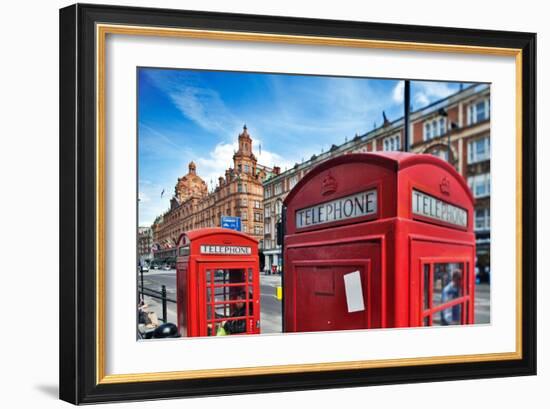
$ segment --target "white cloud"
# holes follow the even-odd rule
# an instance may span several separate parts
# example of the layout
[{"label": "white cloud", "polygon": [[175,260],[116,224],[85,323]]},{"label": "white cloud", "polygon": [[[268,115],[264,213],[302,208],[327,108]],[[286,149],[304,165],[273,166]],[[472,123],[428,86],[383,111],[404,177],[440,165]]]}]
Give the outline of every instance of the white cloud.
[{"label": "white cloud", "polygon": [[395,86],[392,93],[392,98],[395,103],[403,103],[404,97],[404,81],[398,81]]},{"label": "white cloud", "polygon": [[450,83],[431,81],[419,81],[414,83],[415,91],[414,99],[414,103],[420,108],[432,102],[446,97],[456,92],[449,84]]}]

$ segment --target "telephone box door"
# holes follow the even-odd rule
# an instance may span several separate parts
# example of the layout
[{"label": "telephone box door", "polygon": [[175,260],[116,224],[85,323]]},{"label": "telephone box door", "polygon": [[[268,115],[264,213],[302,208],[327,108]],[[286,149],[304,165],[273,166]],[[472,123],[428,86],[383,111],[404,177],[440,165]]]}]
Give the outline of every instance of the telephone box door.
[{"label": "telephone box door", "polygon": [[[285,308],[292,308],[285,314],[293,314],[295,318],[287,330],[299,332],[363,329],[380,327],[383,297],[382,290],[382,279],[380,265],[380,244],[375,240],[360,243],[301,249],[290,249],[289,254],[290,267],[293,271],[293,286],[295,290],[294,305],[287,303]],[[314,256],[320,254],[327,258],[314,260]]]},{"label": "telephone box door", "polygon": [[475,250],[473,246],[446,243],[424,240],[413,240],[411,248],[411,301],[410,316],[411,326],[432,326],[474,324],[474,299],[475,293],[474,270]]},{"label": "telephone box door", "polygon": [[198,298],[199,304],[204,307],[199,310],[200,321],[199,336],[211,336],[216,335],[221,327],[227,328],[229,335],[240,334],[255,334],[260,333],[259,276],[257,263],[249,262],[229,262],[225,261],[218,263],[199,263],[200,281]]}]

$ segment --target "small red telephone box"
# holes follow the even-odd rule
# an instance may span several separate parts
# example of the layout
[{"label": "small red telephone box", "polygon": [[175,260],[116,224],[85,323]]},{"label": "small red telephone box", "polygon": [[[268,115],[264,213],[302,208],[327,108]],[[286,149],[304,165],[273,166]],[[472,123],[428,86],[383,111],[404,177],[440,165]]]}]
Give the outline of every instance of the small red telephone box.
[{"label": "small red telephone box", "polygon": [[260,330],[259,261],[257,240],[247,235],[233,230],[222,228],[206,228],[190,231],[181,235],[178,242],[176,263],[177,275],[177,321],[180,334],[187,337],[204,336],[213,336],[222,333],[230,335],[237,334],[258,334]]},{"label": "small red telephone box", "polygon": [[473,197],[463,178],[446,162],[434,156],[395,152],[371,154],[348,154],[326,161],[310,171],[285,198],[286,213],[284,248],[284,332],[317,331],[438,325],[469,324],[474,323],[474,288],[475,236],[473,232]]}]

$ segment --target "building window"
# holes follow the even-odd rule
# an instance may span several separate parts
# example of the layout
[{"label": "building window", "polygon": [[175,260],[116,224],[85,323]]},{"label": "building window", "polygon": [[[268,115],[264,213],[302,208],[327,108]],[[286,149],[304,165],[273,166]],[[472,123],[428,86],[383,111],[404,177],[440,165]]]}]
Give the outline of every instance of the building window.
[{"label": "building window", "polygon": [[240,211],[239,214],[242,220],[244,221],[248,220],[248,212],[246,211]]},{"label": "building window", "polygon": [[448,161],[449,152],[448,149],[435,149],[430,152],[431,156],[432,155],[440,158],[446,161]]},{"label": "building window", "polygon": [[250,171],[250,166],[247,164],[245,164],[244,167],[244,171],[245,173],[249,173]]},{"label": "building window", "polygon": [[264,197],[267,198],[271,197],[271,188],[272,190],[271,186],[267,186],[264,191]]},{"label": "building window", "polygon": [[271,225],[270,223],[266,223],[264,226],[265,232],[266,234],[270,234],[271,232]]},{"label": "building window", "polygon": [[475,229],[476,231],[480,231],[489,230],[490,228],[490,209],[488,208],[480,208],[475,210]]},{"label": "building window", "polygon": [[397,134],[392,136],[384,138],[383,143],[383,150],[386,151],[398,151],[401,149],[400,144],[400,136],[401,135]]},{"label": "building window", "polygon": [[257,235],[261,235],[262,233],[262,227],[260,226],[254,226],[254,234]]},{"label": "building window", "polygon": [[468,164],[476,163],[490,159],[490,140],[489,136],[485,136],[485,137],[474,140],[468,142]]},{"label": "building window", "polygon": [[282,183],[278,182],[280,183],[277,183],[274,187],[274,194],[277,195],[281,194],[282,192]]},{"label": "building window", "polygon": [[277,202],[275,204],[275,212],[276,216],[280,215],[282,210],[282,202],[281,200],[277,200]]},{"label": "building window", "polygon": [[249,232],[248,231],[247,226],[248,225],[244,224],[242,226],[242,231],[245,233]]},{"label": "building window", "polygon": [[473,103],[468,106],[467,117],[467,121],[468,125],[470,125],[489,119],[490,113],[490,103],[488,98],[486,99],[480,100]]},{"label": "building window", "polygon": [[237,187],[237,191],[240,193],[244,192],[243,191],[243,185],[242,183],[238,183]]},{"label": "building window", "polygon": [[261,201],[255,200],[254,203],[254,208],[261,209]]},{"label": "building window", "polygon": [[468,184],[471,190],[474,197],[479,198],[486,197],[490,195],[490,174],[488,173],[468,177]]},{"label": "building window", "polygon": [[271,209],[271,208],[269,205],[265,207],[264,212],[266,218],[270,217]]},{"label": "building window", "polygon": [[262,214],[260,213],[255,212],[254,215],[254,221],[257,222],[262,222]]},{"label": "building window", "polygon": [[428,141],[435,138],[444,135],[446,132],[447,126],[446,117],[438,117],[424,123],[424,141]]},{"label": "building window", "polygon": [[298,176],[296,173],[289,178],[289,189],[291,189],[297,184],[298,180]]}]

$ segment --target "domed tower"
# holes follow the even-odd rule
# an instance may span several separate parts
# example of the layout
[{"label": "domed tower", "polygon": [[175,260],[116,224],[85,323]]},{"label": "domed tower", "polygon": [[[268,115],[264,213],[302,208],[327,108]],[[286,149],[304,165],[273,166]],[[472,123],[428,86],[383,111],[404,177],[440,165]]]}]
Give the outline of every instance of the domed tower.
[{"label": "domed tower", "polygon": [[243,127],[243,132],[239,134],[238,138],[238,142],[239,146],[238,151],[234,154],[233,158],[234,162],[234,169],[238,175],[245,174],[255,178],[256,172],[256,168],[257,160],[255,156],[252,152],[252,139],[248,133],[246,123]]},{"label": "domed tower", "polygon": [[175,192],[174,196],[180,204],[184,202],[192,197],[205,197],[208,193],[207,184],[197,175],[196,170],[196,165],[192,160],[188,166],[188,173],[184,176],[178,179],[178,181],[175,187]]}]

